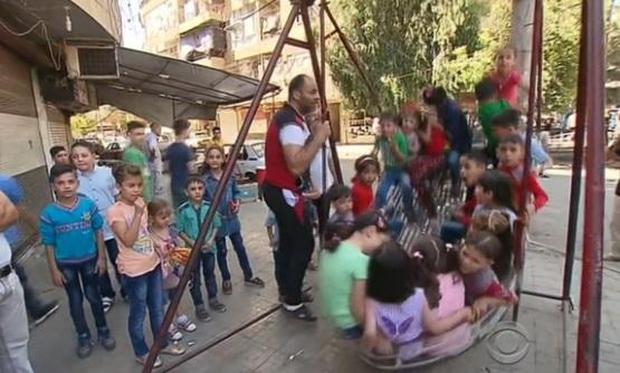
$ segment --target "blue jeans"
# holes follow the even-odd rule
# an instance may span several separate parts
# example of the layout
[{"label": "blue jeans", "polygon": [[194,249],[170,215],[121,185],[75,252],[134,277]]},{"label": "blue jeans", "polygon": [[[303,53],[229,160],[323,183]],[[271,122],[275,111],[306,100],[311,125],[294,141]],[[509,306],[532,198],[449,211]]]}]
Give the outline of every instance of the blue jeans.
[{"label": "blue jeans", "polygon": [[458,181],[460,181],[460,161],[461,153],[455,150],[451,150],[447,156],[447,162],[451,177],[452,185],[457,185]]},{"label": "blue jeans", "polygon": [[341,329],[341,335],[343,339],[348,340],[354,340],[361,339],[364,333],[363,329],[360,325],[356,325],[345,329]]},{"label": "blue jeans", "polygon": [[90,339],[91,335],[87,323],[82,305],[84,295],[90,304],[99,336],[106,336],[109,332],[103,309],[99,286],[99,278],[96,272],[96,265],[97,259],[95,258],[85,262],[79,263],[58,263],[58,267],[65,279],[65,283],[64,287],[68,296],[70,314],[74,324],[79,339],[85,340]]},{"label": "blue jeans", "polygon": [[[247,254],[247,251],[244,245],[242,237],[239,231],[228,236],[237,255],[238,260],[246,281],[253,278],[253,274]],[[231,281],[231,275],[228,267],[227,258],[227,253],[226,236],[216,238],[217,254],[217,262],[224,281]]]},{"label": "blue jeans", "polygon": [[[156,268],[145,274],[135,277],[131,277],[123,275],[122,279],[125,290],[129,299],[130,306],[128,322],[128,329],[134,353],[137,357],[141,357],[147,354],[149,350],[145,340],[144,331],[144,324],[148,308],[151,329],[154,339],[158,333],[164,318],[163,295],[163,288],[161,268],[158,265]],[[162,348],[168,343],[165,341]]]},{"label": "blue jeans", "polygon": [[465,237],[467,231],[465,227],[462,223],[454,221],[447,221],[442,224],[441,229],[440,235],[443,241],[447,243],[455,243]]},{"label": "blue jeans", "polygon": [[[124,298],[126,294],[121,284],[122,284],[120,273],[117,266],[116,261],[119,251],[118,245],[116,239],[112,238],[105,241],[106,250],[111,263],[114,268],[115,274],[118,282],[121,287],[121,296]],[[100,288],[101,296],[104,297],[114,298],[116,294],[113,289],[112,284],[110,278],[110,269],[104,273],[99,276],[100,282]]]},{"label": "blue jeans", "polygon": [[206,253],[202,252],[200,254],[200,259],[195,268],[190,286],[190,293],[195,307],[204,305],[201,289],[201,270],[200,272],[201,266],[209,301],[217,297],[217,284],[214,272],[216,259],[215,257],[215,253],[211,251]]},{"label": "blue jeans", "polygon": [[402,193],[405,211],[411,210],[413,205],[413,191],[409,175],[404,170],[398,169],[391,169],[385,171],[377,190],[375,205],[376,208],[381,208],[385,206],[387,202],[388,192],[392,186],[400,186]]}]

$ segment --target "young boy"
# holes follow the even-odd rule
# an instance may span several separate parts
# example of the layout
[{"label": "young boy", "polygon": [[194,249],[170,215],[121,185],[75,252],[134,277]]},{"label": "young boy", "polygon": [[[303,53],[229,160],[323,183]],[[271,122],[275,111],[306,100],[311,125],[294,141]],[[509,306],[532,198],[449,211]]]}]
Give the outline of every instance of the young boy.
[{"label": "young boy", "polygon": [[341,222],[353,223],[354,219],[353,210],[352,193],[351,189],[347,186],[339,184],[335,184],[327,191],[327,199],[335,211],[333,213],[328,219],[328,223]]},{"label": "young boy", "polygon": [[527,177],[527,190],[532,193],[533,199],[526,201],[528,206],[528,213],[531,214],[546,205],[549,199],[546,193],[539,183],[534,173],[530,172],[528,175],[524,175],[524,170],[523,166],[525,149],[522,137],[518,134],[512,134],[501,139],[499,143],[498,153],[499,161],[498,170],[507,174],[512,179],[516,200],[515,206],[519,206],[521,200],[525,191],[523,187],[523,178]]},{"label": "young boy", "polygon": [[[526,134],[520,130],[521,114],[518,110],[510,109],[493,118],[492,123],[494,134],[497,139],[502,139],[510,135],[514,135],[515,134],[520,135],[524,143],[525,143]],[[551,162],[551,158],[537,138],[532,137],[530,152],[533,165],[542,166]]]},{"label": "young boy", "polygon": [[[207,291],[208,299],[210,308],[217,312],[226,312],[226,306],[220,302],[217,297],[217,284],[214,271],[215,267],[216,255],[214,242],[215,234],[221,225],[221,220],[217,214],[205,240],[205,242],[201,249],[200,257],[200,261],[196,267],[190,288],[190,292],[195,308],[195,313],[197,318],[202,321],[206,321],[210,320],[210,316],[205,307],[200,286],[200,268],[202,265],[202,271]],[[186,190],[188,200],[182,204],[178,209],[177,216],[177,223],[181,238],[191,247],[193,247],[201,227],[209,212],[210,206],[204,199],[205,189],[205,183],[201,178],[192,176],[188,179]]]},{"label": "young boy", "polygon": [[409,155],[409,145],[406,137],[399,129],[399,120],[398,116],[389,113],[385,113],[380,116],[381,136],[376,140],[375,149],[379,149],[384,165],[384,174],[377,190],[377,197],[375,202],[376,208],[383,208],[387,202],[388,193],[391,187],[396,185],[400,186],[403,196],[404,210],[408,215],[409,220],[413,220],[413,191],[410,179],[408,174],[404,168]]},{"label": "young boy", "polygon": [[472,216],[477,203],[475,194],[469,191],[475,187],[479,180],[486,170],[487,164],[487,157],[483,152],[474,150],[466,154],[461,157],[461,176],[468,189],[468,197],[463,205],[460,206],[453,214],[451,219],[442,225],[440,235],[444,242],[451,243],[455,243],[464,237],[471,222]]},{"label": "young boy", "polygon": [[70,312],[78,337],[77,355],[81,358],[87,358],[92,352],[91,336],[82,307],[83,295],[89,300],[97,328],[99,341],[106,350],[115,349],[115,341],[111,336],[106,321],[100,294],[98,276],[106,271],[106,258],[102,231],[103,219],[93,201],[85,197],[79,196],[77,192],[79,183],[75,169],[70,165],[54,165],[50,172],[50,180],[57,197],[57,201],[45,207],[40,216],[40,230],[42,241],[46,248],[48,263],[54,285],[65,288],[69,299]]},{"label": "young boy", "polygon": [[[81,140],[77,140],[71,147],[71,158],[76,168],[79,182],[78,192],[84,195],[94,201],[99,211],[103,216],[107,216],[108,209],[115,203],[115,197],[117,193],[115,181],[110,168],[97,166],[92,143]],[[104,220],[102,229],[104,242],[107,250],[107,253],[113,265],[118,283],[122,284],[116,261],[119,251],[117,242],[106,220]],[[104,311],[107,313],[113,304],[115,295],[108,272],[100,274],[100,286]],[[126,295],[121,284],[121,295],[124,299]]]},{"label": "young boy", "polygon": [[179,119],[173,123],[173,127],[175,134],[175,142],[169,146],[166,152],[166,158],[169,163],[169,168],[171,183],[171,190],[174,208],[177,208],[188,199],[185,191],[190,172],[190,163],[194,157],[190,148],[185,144],[185,140],[189,138],[190,130],[190,123],[186,120]]},{"label": "young boy", "polygon": [[511,108],[510,104],[506,101],[497,98],[497,87],[491,79],[486,78],[475,85],[475,93],[478,103],[478,118],[487,142],[485,153],[494,166],[497,164],[496,150],[498,141],[493,131],[492,122],[493,118]]},{"label": "young boy", "polygon": [[147,153],[147,149],[145,137],[145,132],[146,124],[140,121],[131,121],[127,123],[127,133],[130,141],[130,145],[125,150],[123,154],[123,162],[140,167],[143,176],[144,190],[143,194],[145,202],[148,204],[153,199],[153,190]]},{"label": "young boy", "polygon": [[49,151],[51,156],[54,163],[54,165],[63,164],[68,164],[70,163],[69,159],[69,155],[65,147],[64,146],[60,146],[56,145],[58,146],[52,146]]}]

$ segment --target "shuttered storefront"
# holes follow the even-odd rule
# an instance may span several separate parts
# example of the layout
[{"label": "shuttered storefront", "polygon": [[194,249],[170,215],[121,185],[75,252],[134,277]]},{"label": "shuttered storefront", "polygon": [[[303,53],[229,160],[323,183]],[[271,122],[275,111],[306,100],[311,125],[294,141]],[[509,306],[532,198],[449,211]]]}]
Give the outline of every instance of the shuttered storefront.
[{"label": "shuttered storefront", "polygon": [[48,129],[50,142],[50,146],[60,145],[68,148],[71,142],[70,129],[67,119],[64,114],[53,105],[46,105],[46,109],[48,122]]}]

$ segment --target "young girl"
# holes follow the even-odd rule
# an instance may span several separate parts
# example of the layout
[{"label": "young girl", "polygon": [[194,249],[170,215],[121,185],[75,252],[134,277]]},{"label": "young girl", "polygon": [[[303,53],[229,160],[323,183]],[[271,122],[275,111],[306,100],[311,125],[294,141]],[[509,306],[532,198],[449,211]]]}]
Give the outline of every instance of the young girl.
[{"label": "young girl", "polygon": [[[180,252],[179,247],[180,239],[177,232],[171,227],[172,208],[166,201],[157,199],[148,204],[149,226],[150,235],[154,245],[155,250],[160,258],[163,280],[164,292],[164,304],[167,304],[175,294],[183,268],[182,264],[174,261],[170,257]],[[183,335],[178,329],[188,332],[192,332],[196,330],[196,326],[186,314],[177,313],[175,323],[170,325],[169,334],[169,338],[174,341],[180,340]]]},{"label": "young girl", "polygon": [[328,318],[341,332],[345,339],[356,339],[362,336],[362,326],[364,322],[364,304],[368,263],[369,259],[367,255],[377,249],[386,238],[387,224],[383,216],[376,212],[372,211],[359,216],[352,225],[346,222],[340,221],[328,224],[326,228],[324,250],[320,253],[319,270],[319,290],[324,312]]},{"label": "young girl", "polygon": [[416,189],[421,203],[426,210],[431,223],[431,230],[438,233],[439,227],[436,208],[432,194],[427,184],[430,179],[443,169],[445,161],[444,153],[447,143],[447,139],[444,131],[438,120],[435,109],[431,107],[426,107],[424,115],[420,110],[415,114],[417,125],[417,133],[423,146],[419,156],[414,159],[410,167],[410,175],[412,184]]},{"label": "young girl", "polygon": [[[119,254],[117,258],[118,267],[129,299],[130,307],[128,322],[129,333],[136,360],[141,364],[145,363],[149,350],[145,340],[144,331],[144,323],[148,309],[152,333],[154,338],[158,333],[164,317],[162,286],[162,273],[160,267],[160,259],[155,251],[148,229],[148,215],[143,197],[144,186],[141,168],[127,164],[122,164],[113,171],[119,193],[119,200],[109,208],[107,218],[111,228],[119,244]],[[161,354],[180,355],[186,351],[181,347],[164,341]],[[154,366],[161,366],[162,362],[158,357]]]},{"label": "young girl", "polygon": [[496,56],[496,63],[495,70],[490,75],[491,80],[496,84],[498,92],[498,98],[506,101],[514,107],[518,105],[517,99],[518,101],[519,88],[522,82],[521,75],[515,68],[516,60],[516,54],[514,49],[509,47],[505,47],[498,52]]},{"label": "young girl", "polygon": [[356,159],[354,166],[356,171],[356,175],[352,180],[352,189],[353,215],[357,217],[371,209],[374,202],[373,186],[380,172],[380,166],[378,160],[371,155],[365,155]]},{"label": "young girl", "polygon": [[409,147],[409,155],[408,162],[411,163],[419,153],[421,149],[421,144],[417,132],[419,124],[419,119],[417,113],[419,113],[419,107],[413,102],[407,102],[401,109],[401,128],[407,139]]},{"label": "young girl", "polygon": [[[246,285],[264,287],[264,281],[258,277],[254,276],[243,241],[241,234],[241,226],[238,216],[240,205],[239,197],[240,193],[235,179],[231,178],[226,187],[225,192],[218,209],[221,219],[222,224],[216,235],[217,261],[223,279],[222,290],[224,294],[232,294],[232,288],[231,275],[228,267],[227,256],[226,237],[229,237],[238,258],[240,266],[244,274],[244,280]],[[204,167],[205,172],[204,179],[206,187],[205,194],[205,200],[209,202],[213,200],[217,187],[223,174],[224,156],[224,152],[223,148],[217,145],[210,145],[206,151],[206,157]]]},{"label": "young girl", "polygon": [[[462,323],[474,320],[471,307],[464,307],[448,316],[440,318],[431,310],[438,307],[440,298],[439,284],[435,275],[428,268],[435,263],[421,251],[414,251],[411,258],[396,242],[390,241],[383,244],[379,250],[371,257],[368,272],[367,294],[369,299],[366,303],[364,336],[366,347],[377,348],[382,353],[391,353],[389,346],[395,349],[401,359],[406,360],[412,359],[423,351],[423,341],[421,337],[425,333],[436,335],[450,330]],[[385,336],[389,344],[383,343],[381,335]]]},{"label": "young girl", "polygon": [[499,239],[493,234],[487,231],[471,231],[467,236],[464,244],[459,253],[459,270],[463,278],[465,286],[465,296],[466,304],[473,306],[476,312],[484,314],[491,307],[514,304],[517,300],[516,296],[501,284],[492,268],[495,261],[500,255],[502,250],[502,245]]}]

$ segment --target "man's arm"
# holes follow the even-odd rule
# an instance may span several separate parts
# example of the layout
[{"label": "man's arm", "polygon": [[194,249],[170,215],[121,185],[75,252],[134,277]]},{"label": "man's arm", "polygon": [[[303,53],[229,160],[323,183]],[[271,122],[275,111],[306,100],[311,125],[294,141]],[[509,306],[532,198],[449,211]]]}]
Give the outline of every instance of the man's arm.
[{"label": "man's arm", "polygon": [[331,130],[328,122],[323,122],[325,123],[316,125],[313,129],[314,136],[312,137],[311,141],[304,145],[293,142],[282,142],[284,155],[288,167],[291,172],[298,176],[307,171],[312,161],[324,143],[330,135]]},{"label": "man's arm", "polygon": [[13,225],[18,221],[19,217],[19,213],[16,207],[9,200],[4,193],[0,192],[0,232]]}]

